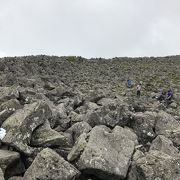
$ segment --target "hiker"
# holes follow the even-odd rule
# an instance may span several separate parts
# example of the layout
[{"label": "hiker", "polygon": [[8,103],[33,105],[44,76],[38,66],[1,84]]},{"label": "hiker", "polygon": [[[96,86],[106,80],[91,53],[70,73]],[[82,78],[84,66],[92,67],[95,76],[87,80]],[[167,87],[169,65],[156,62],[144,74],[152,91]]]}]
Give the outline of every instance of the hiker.
[{"label": "hiker", "polygon": [[168,105],[172,102],[171,101],[173,96],[173,93],[171,89],[170,88],[166,94],[165,101],[167,106]]},{"label": "hiker", "polygon": [[140,82],[137,86],[137,96],[140,97],[141,91],[141,84]]},{"label": "hiker", "polygon": [[157,98],[158,101],[161,102],[165,100],[166,96],[166,92],[163,88],[160,92],[160,94]]},{"label": "hiker", "polygon": [[130,88],[132,87],[132,80],[128,79],[127,82],[127,87]]}]

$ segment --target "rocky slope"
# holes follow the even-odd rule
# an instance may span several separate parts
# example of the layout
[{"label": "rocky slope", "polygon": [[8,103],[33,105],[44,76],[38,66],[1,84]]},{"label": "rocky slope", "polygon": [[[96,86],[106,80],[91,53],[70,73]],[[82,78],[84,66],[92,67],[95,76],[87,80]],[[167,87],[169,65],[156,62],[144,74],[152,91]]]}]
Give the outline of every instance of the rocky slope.
[{"label": "rocky slope", "polygon": [[[15,180],[95,180],[179,180],[180,172],[180,56],[176,56],[156,58],[125,58],[103,59],[85,59],[81,57],[30,56],[26,57],[0,58],[0,126],[5,129],[7,133],[0,144],[0,179]],[[173,89],[174,95],[172,103],[167,107],[153,98],[159,92],[160,88]],[[136,86],[139,81],[143,82],[142,97],[136,98]],[[132,88],[126,88],[126,82],[127,78],[132,78],[134,85]]]}]

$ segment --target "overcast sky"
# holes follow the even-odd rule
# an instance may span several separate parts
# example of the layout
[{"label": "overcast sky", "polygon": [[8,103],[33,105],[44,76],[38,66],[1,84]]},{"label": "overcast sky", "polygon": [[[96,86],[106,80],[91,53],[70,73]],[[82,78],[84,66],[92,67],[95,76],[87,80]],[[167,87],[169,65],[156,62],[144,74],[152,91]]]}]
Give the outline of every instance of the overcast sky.
[{"label": "overcast sky", "polygon": [[65,55],[74,55],[86,57],[104,57],[139,56],[156,56],[175,55],[180,54],[180,0],[0,0],[0,56],[9,56],[36,55],[40,54],[64,56]]}]

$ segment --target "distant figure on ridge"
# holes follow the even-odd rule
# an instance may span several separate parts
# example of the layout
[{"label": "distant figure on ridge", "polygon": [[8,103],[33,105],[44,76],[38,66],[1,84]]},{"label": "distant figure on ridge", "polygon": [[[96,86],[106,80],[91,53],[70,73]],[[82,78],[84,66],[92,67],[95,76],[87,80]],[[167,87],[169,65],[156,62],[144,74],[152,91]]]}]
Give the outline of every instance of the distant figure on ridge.
[{"label": "distant figure on ridge", "polygon": [[141,84],[140,82],[137,86],[137,96],[140,97],[141,93],[141,87],[142,89]]},{"label": "distant figure on ridge", "polygon": [[133,80],[129,79],[127,81],[127,87],[130,88],[132,87],[132,81]]}]

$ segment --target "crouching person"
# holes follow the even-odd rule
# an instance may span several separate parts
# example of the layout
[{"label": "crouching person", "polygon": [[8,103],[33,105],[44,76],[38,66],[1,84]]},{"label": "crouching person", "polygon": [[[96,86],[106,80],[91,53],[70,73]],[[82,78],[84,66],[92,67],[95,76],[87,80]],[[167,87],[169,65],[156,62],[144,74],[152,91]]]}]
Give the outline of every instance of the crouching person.
[{"label": "crouching person", "polygon": [[172,89],[168,90],[167,94],[166,92],[166,96],[165,101],[167,107],[172,101],[173,95],[173,94],[172,90],[170,90]]}]

